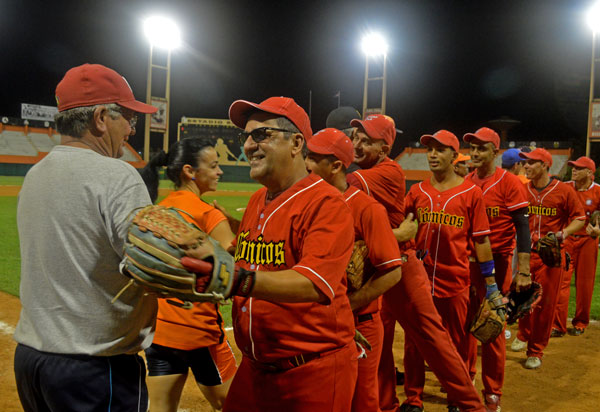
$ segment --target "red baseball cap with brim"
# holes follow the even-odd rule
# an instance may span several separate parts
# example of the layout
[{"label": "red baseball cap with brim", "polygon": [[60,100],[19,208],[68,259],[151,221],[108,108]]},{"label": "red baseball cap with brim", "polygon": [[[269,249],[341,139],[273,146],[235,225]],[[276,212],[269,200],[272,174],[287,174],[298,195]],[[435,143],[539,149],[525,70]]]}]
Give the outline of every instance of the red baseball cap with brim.
[{"label": "red baseball cap with brim", "polygon": [[585,168],[590,169],[594,174],[596,171],[596,166],[594,161],[588,157],[584,156],[583,156],[574,161],[568,161],[568,165],[572,167]]},{"label": "red baseball cap with brim", "polygon": [[239,128],[244,129],[252,111],[257,110],[276,115],[285,117],[293,123],[303,135],[307,142],[312,136],[312,130],[310,124],[310,120],[307,114],[292,98],[284,97],[271,97],[258,104],[243,100],[238,100],[233,102],[229,109],[229,118]]},{"label": "red baseball cap with brim", "polygon": [[553,162],[551,154],[546,150],[542,148],[537,148],[529,153],[521,152],[518,154],[521,158],[529,160],[536,160],[541,161],[550,167],[551,167]]},{"label": "red baseball cap with brim", "polygon": [[354,161],[354,148],[350,139],[340,130],[333,128],[327,128],[316,132],[307,143],[307,147],[311,152],[324,155],[333,155],[343,163],[346,168]]},{"label": "red baseball cap with brim", "polygon": [[367,135],[372,139],[379,140],[384,140],[387,145],[393,145],[396,135],[395,123],[391,117],[379,114],[368,115],[364,120],[357,119],[353,119],[350,123],[352,127],[362,127]]},{"label": "red baseball cap with brim", "polygon": [[444,129],[438,131],[432,135],[428,135],[428,134],[421,136],[420,140],[421,144],[427,146],[432,139],[437,141],[443,145],[447,146],[453,149],[454,151],[459,152],[460,144],[458,138],[452,133]]},{"label": "red baseball cap with brim", "polygon": [[475,139],[484,142],[492,142],[497,150],[500,146],[500,138],[498,134],[493,130],[487,127],[483,127],[479,129],[474,133],[468,133],[463,136],[463,141],[469,143]]},{"label": "red baseball cap with brim", "polygon": [[69,70],[57,86],[55,94],[59,112],[78,107],[85,107],[104,104],[116,104],[139,113],[155,113],[158,109],[154,106],[143,103],[136,100],[131,88],[125,78],[110,68],[97,64],[85,64]]}]

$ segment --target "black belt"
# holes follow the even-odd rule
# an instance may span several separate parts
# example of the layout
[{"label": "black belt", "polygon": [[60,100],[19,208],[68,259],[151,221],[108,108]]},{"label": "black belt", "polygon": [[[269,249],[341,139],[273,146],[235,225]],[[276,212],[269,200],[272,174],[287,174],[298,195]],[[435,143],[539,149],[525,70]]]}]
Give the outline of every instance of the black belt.
[{"label": "black belt", "polygon": [[373,313],[367,313],[369,314],[365,314],[359,315],[357,317],[357,323],[361,323],[367,321],[373,320]]}]

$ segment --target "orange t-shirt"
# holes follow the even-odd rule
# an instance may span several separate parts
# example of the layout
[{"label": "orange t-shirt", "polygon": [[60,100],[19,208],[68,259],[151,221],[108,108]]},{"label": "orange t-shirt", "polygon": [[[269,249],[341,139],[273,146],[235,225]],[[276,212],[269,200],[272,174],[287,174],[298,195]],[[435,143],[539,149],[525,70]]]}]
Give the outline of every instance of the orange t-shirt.
[{"label": "orange t-shirt", "polygon": [[[224,341],[224,329],[223,320],[218,308],[218,304],[208,303],[194,303],[193,309],[184,309],[170,304],[164,299],[158,299],[158,311],[156,325],[156,330],[153,343],[164,346],[182,350],[191,350],[212,345]],[[185,214],[181,214],[185,219],[196,224],[203,230],[209,234],[218,224],[227,219],[221,212],[205,202],[191,192],[182,190],[170,193],[159,205],[173,207],[183,210],[192,215],[193,219]]]}]

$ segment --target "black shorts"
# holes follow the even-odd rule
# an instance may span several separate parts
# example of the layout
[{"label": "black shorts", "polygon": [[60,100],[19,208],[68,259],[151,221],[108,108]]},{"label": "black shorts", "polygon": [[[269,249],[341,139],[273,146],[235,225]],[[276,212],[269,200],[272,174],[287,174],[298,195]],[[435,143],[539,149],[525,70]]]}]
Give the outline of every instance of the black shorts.
[{"label": "black shorts", "polygon": [[18,393],[25,412],[39,412],[58,411],[65,412],[96,411],[127,412],[135,411],[146,412],[148,407],[148,396],[145,380],[146,371],[143,359],[137,355],[121,355],[106,357],[79,355],[69,355],[41,352],[27,346],[19,344],[15,350],[14,369]]},{"label": "black shorts", "polygon": [[166,347],[157,344],[153,344],[145,350],[149,376],[158,376],[178,374],[186,374],[190,367],[197,382],[202,385],[207,386],[214,386],[219,385],[228,380],[232,377],[236,370],[235,359],[231,350],[226,340],[223,343],[191,350],[183,350]]}]

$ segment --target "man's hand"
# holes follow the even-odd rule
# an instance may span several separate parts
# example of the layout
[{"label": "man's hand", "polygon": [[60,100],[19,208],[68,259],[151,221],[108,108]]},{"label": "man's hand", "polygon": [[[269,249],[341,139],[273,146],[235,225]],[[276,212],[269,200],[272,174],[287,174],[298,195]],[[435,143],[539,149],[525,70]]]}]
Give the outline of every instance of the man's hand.
[{"label": "man's hand", "polygon": [[398,242],[403,242],[408,241],[415,238],[418,228],[418,222],[414,220],[414,216],[413,213],[409,213],[406,217],[404,221],[400,224],[398,228],[393,229],[395,237]]},{"label": "man's hand", "polygon": [[596,237],[600,236],[600,223],[597,221],[595,225],[592,225],[592,223],[589,223],[586,228],[586,233],[592,237],[596,238]]},{"label": "man's hand", "polygon": [[514,286],[516,291],[519,292],[527,290],[531,285],[532,280],[531,279],[531,274],[527,274],[520,272],[518,272],[515,277],[513,281]]}]

